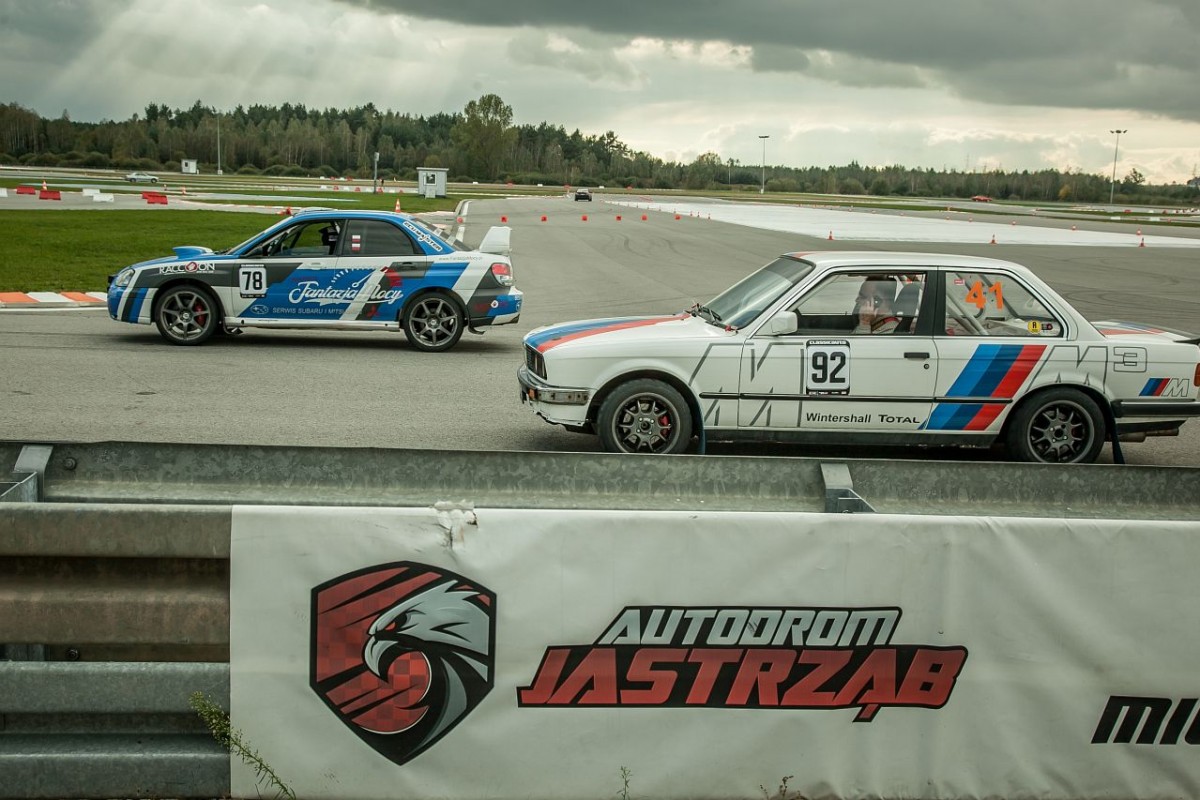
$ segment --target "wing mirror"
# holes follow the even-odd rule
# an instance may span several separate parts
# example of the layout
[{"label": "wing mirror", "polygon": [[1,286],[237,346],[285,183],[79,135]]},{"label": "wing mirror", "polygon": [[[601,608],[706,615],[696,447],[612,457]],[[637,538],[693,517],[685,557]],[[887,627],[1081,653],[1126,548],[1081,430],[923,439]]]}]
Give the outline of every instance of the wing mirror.
[{"label": "wing mirror", "polygon": [[799,328],[798,319],[794,311],[782,311],[773,316],[768,322],[763,332],[767,335],[772,336],[778,336],[792,334],[797,332]]}]

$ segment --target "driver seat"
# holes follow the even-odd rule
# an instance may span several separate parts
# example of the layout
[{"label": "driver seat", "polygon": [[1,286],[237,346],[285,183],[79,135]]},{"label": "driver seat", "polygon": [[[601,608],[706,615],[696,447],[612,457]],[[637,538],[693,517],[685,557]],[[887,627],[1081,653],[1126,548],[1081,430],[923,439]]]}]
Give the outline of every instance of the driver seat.
[{"label": "driver seat", "polygon": [[892,333],[899,334],[911,333],[920,305],[922,285],[915,282],[904,285],[898,294],[894,306],[896,315],[899,317],[899,321]]}]

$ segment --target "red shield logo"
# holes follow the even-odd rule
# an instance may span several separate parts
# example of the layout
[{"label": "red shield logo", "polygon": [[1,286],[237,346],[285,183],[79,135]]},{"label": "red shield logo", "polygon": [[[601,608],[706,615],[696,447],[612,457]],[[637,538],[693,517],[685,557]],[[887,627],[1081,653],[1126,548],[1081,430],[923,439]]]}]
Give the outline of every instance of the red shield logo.
[{"label": "red shield logo", "polygon": [[397,562],[356,571],[321,584],[312,590],[312,624],[310,686],[331,710],[370,747],[397,764],[404,764],[435,744],[473,710],[494,686],[495,594],[455,573],[412,562]]}]

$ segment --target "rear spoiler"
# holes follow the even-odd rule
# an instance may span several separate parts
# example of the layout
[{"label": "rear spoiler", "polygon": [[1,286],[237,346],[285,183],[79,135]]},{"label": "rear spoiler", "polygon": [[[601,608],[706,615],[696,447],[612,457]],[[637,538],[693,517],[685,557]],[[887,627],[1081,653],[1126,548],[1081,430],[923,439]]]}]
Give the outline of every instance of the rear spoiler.
[{"label": "rear spoiler", "polygon": [[511,228],[507,226],[492,226],[483,238],[478,248],[481,252],[508,257],[511,253]]}]

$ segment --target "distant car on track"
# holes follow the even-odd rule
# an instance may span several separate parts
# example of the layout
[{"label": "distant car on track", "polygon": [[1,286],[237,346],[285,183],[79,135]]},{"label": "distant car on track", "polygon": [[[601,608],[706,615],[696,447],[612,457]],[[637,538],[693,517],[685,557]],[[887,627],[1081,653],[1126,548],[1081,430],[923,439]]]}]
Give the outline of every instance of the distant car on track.
[{"label": "distant car on track", "polygon": [[518,370],[521,399],[544,419],[577,432],[598,434],[607,451],[650,454],[684,452],[694,436],[726,441],[771,441],[822,444],[961,445],[987,447],[1000,441],[1017,460],[1058,463],[1091,462],[1114,434],[1126,440],[1177,433],[1185,420],[1200,415],[1200,339],[1182,332],[1125,322],[1089,322],[1027,268],[1002,260],[937,254],[828,252],[785,254],[707,303],[673,315],[576,321],[534,329],[524,338],[525,362]]},{"label": "distant car on track", "polygon": [[971,198],[972,201],[977,202],[992,202],[992,197],[985,195],[976,195]]},{"label": "distant car on track", "polygon": [[156,184],[160,181],[156,176],[142,172],[132,172],[124,176],[124,180],[131,183],[147,183]]},{"label": "distant car on track", "polygon": [[586,188],[577,188],[574,193],[574,201],[592,201],[593,198],[591,190]]},{"label": "distant car on track", "polygon": [[463,248],[417,218],[396,212],[324,210],[305,211],[284,219],[241,244],[220,252],[197,246],[175,247],[175,255],[125,267],[109,281],[108,310],[113,320],[156,325],[164,340],[179,345],[200,345],[216,333],[253,328],[296,328],[312,330],[403,330],[414,348],[435,353],[453,348],[465,329],[481,334],[483,328],[518,322],[523,296],[513,283],[508,227],[492,227],[476,252]]}]

